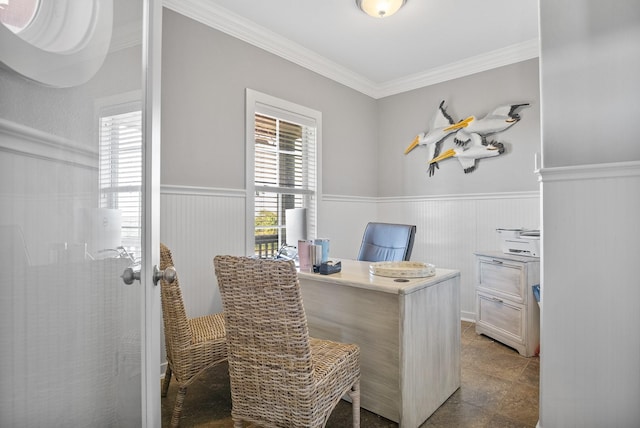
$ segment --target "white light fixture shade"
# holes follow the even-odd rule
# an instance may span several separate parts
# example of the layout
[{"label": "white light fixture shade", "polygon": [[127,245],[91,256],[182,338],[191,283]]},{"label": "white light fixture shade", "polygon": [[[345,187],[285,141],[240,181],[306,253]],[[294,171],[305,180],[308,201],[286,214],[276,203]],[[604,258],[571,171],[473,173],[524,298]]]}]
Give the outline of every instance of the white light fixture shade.
[{"label": "white light fixture shade", "polygon": [[369,15],[376,18],[382,18],[390,16],[397,12],[406,2],[406,0],[355,0],[359,8]]}]

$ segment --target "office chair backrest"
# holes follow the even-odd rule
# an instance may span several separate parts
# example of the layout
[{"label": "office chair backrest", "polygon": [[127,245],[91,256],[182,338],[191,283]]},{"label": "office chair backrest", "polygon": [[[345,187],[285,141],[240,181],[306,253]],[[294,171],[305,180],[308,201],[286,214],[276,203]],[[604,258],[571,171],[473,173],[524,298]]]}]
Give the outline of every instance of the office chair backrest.
[{"label": "office chair backrest", "polygon": [[406,261],[410,260],[416,229],[416,225],[395,224],[370,222],[366,226],[358,257],[358,260],[375,262],[382,261]]}]

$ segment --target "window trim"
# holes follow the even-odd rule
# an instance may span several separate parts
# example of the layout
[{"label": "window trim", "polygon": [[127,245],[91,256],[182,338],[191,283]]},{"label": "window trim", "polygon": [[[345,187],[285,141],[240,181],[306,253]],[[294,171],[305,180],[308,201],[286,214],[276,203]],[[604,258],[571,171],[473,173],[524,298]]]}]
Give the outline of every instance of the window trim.
[{"label": "window trim", "polygon": [[[100,149],[100,124],[101,118],[134,111],[141,111],[142,143],[142,161],[144,164],[144,112],[142,108],[142,91],[138,90],[122,93],[102,98],[96,100],[94,106],[94,123],[95,141],[98,159],[96,183],[97,193],[97,198],[96,203],[99,208],[100,204],[101,191],[99,183],[100,177],[100,161],[99,157]],[[144,170],[145,166],[141,165],[142,176],[141,189],[141,205],[140,222],[139,227],[141,235],[139,244],[140,246],[139,252],[135,255],[137,260],[139,258],[144,244],[142,235],[143,215],[144,210],[143,206],[144,202]]]},{"label": "window trim", "polygon": [[254,176],[255,162],[254,148],[255,144],[255,113],[272,107],[292,116],[280,116],[285,120],[292,120],[299,123],[308,123],[310,119],[315,122],[316,130],[316,195],[316,229],[320,220],[322,188],[322,113],[316,110],[266,94],[257,91],[246,87],[245,144],[245,156],[246,160],[245,175],[246,200],[245,209],[246,228],[245,233],[245,254],[251,257],[254,253],[255,238],[254,234],[255,222],[255,210],[254,198],[256,189]]}]

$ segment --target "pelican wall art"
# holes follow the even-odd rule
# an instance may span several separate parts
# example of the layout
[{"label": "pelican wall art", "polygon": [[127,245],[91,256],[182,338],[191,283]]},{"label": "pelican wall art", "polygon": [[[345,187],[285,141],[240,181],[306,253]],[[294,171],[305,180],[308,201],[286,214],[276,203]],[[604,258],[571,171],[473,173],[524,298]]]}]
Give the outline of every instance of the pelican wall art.
[{"label": "pelican wall art", "polygon": [[[504,144],[496,141],[487,142],[487,137],[503,131],[509,128],[519,121],[521,117],[518,112],[529,104],[525,103],[500,106],[479,120],[474,116],[470,116],[462,120],[455,122],[445,109],[442,100],[432,121],[432,125],[429,130],[419,134],[405,150],[405,155],[418,146],[425,146],[428,150],[428,172],[431,177],[439,167],[438,162],[453,157],[458,159],[465,173],[469,173],[475,170],[479,159],[497,156],[505,152]],[[452,133],[456,133],[453,139],[455,147],[451,148],[440,155],[442,145]]]}]

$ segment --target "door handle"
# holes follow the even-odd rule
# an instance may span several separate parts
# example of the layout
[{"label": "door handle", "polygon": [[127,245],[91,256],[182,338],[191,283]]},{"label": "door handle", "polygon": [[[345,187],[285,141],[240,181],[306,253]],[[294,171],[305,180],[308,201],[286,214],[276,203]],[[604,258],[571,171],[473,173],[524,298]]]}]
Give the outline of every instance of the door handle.
[{"label": "door handle", "polygon": [[158,269],[157,265],[154,265],[153,274],[153,281],[154,285],[158,285],[158,281],[163,280],[170,284],[174,282],[177,277],[176,269],[172,266],[168,266],[166,269],[162,270]]},{"label": "door handle", "polygon": [[[164,280],[169,283],[173,283],[177,277],[177,273],[174,267],[172,266],[167,267],[165,270],[159,270],[157,266],[158,265],[154,265],[153,272],[153,282],[156,286],[159,280]],[[140,281],[140,269],[138,265],[137,269],[130,267],[126,268],[121,276],[125,284],[130,285],[136,280]]]},{"label": "door handle", "polygon": [[122,275],[121,276],[122,279],[125,284],[130,285],[136,280],[140,281],[140,266],[138,265],[139,266],[135,266],[135,270],[133,267],[128,267],[124,270]]}]

